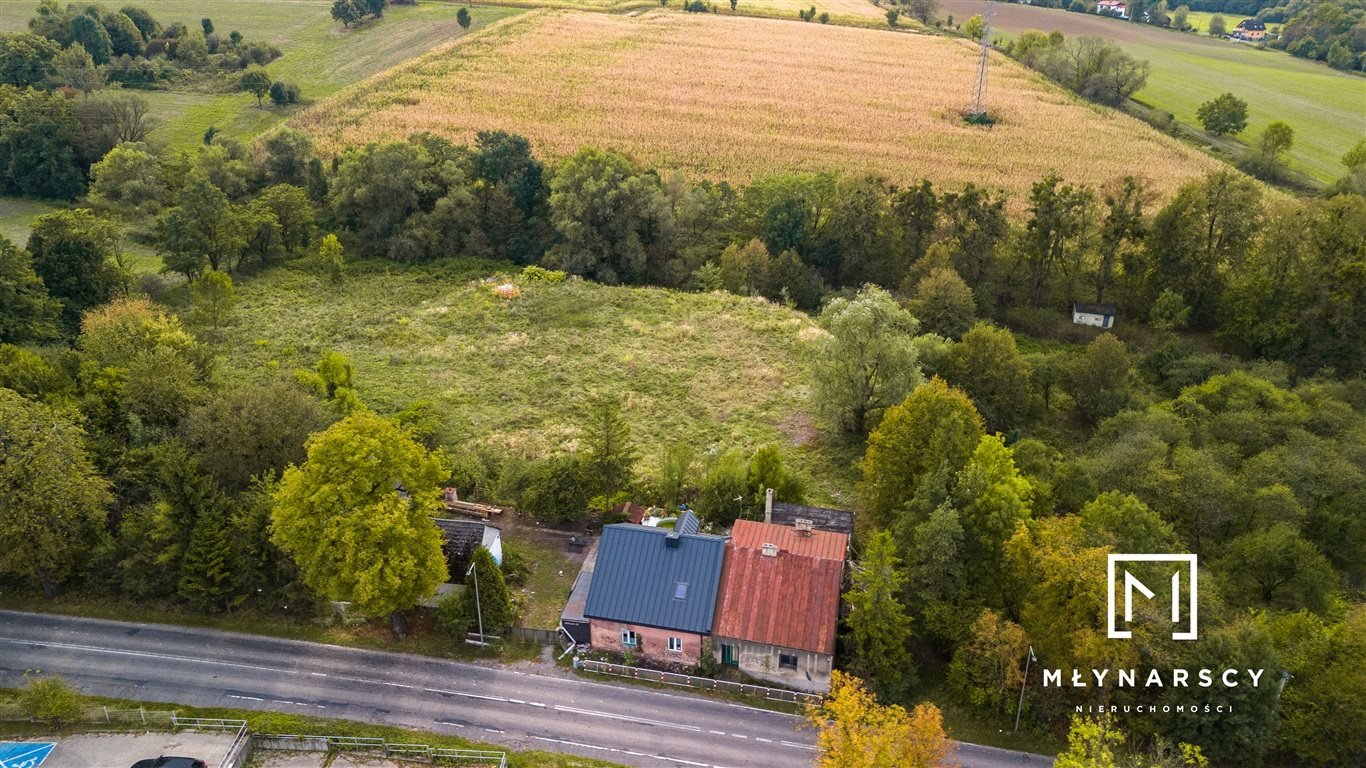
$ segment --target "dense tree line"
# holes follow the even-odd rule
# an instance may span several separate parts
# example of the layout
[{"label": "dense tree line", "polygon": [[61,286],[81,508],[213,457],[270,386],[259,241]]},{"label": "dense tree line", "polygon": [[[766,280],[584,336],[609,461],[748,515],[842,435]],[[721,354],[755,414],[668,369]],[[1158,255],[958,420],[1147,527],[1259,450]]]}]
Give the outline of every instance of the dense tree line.
[{"label": "dense tree line", "polygon": [[[887,701],[905,701],[916,677],[905,668],[948,666],[947,685],[965,704],[1012,716],[1029,646],[1047,668],[1240,666],[1309,677],[1297,694],[1278,699],[1276,685],[1239,689],[1217,700],[1208,691],[1163,693],[1162,702],[1234,703],[1238,715],[1183,717],[1139,715],[1125,725],[1130,734],[1198,745],[1217,764],[1272,761],[1335,766],[1348,760],[1361,740],[1361,726],[1340,728],[1339,712],[1360,710],[1361,675],[1350,676],[1335,693],[1305,656],[1322,663],[1325,644],[1360,623],[1366,524],[1358,510],[1366,485],[1361,459],[1366,443],[1361,381],[1308,380],[1294,385],[1283,366],[1245,366],[1169,342],[1140,357],[1107,333],[1080,352],[1024,356],[1008,333],[980,324],[943,352],[935,338],[887,325],[866,327],[854,340],[835,336],[820,356],[845,362],[875,360],[906,343],[920,351],[910,369],[879,368],[909,394],[868,421],[860,507],[871,527],[849,595],[844,664]],[[1202,640],[1189,645],[1150,638],[1137,644],[1107,640],[1103,573],[1108,552],[1195,552],[1201,557]],[[1026,701],[1025,719],[1045,726],[1064,723],[1075,705],[1148,703],[1151,693],[1122,689],[1039,689],[1035,686]],[[864,393],[842,386],[843,362],[816,367],[818,396],[855,405]],[[891,311],[882,292],[869,287],[852,301],[858,310],[832,304],[821,317]],[[1079,439],[1053,437],[1062,413]],[[836,436],[853,422],[830,421]]]},{"label": "dense tree line", "polygon": [[1336,69],[1361,70],[1366,64],[1366,7],[1360,0],[1293,0],[1287,4],[1262,9],[1256,17],[1268,23],[1281,23],[1279,35],[1270,43],[1275,47],[1283,49],[1295,56],[1323,61]]}]

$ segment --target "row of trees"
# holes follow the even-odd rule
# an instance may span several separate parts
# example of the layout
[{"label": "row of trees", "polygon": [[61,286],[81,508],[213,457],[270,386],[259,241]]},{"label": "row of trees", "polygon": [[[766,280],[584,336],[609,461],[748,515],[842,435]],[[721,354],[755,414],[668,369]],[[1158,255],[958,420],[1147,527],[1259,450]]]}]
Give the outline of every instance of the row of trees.
[{"label": "row of trees", "polygon": [[[91,168],[90,202],[162,252],[169,269],[193,277],[208,268],[233,270],[308,249],[319,227],[340,233],[348,251],[408,263],[458,255],[540,264],[597,280],[753,293],[813,310],[832,293],[871,282],[892,288],[915,306],[927,330],[955,339],[977,318],[991,318],[1028,329],[1077,299],[1116,303],[1125,317],[1164,323],[1163,307],[1194,329],[1212,330],[1230,352],[1285,360],[1304,373],[1329,367],[1345,375],[1363,370],[1359,288],[1350,265],[1358,261],[1364,204],[1349,175],[1331,199],[1268,202],[1254,181],[1225,171],[1188,184],[1163,208],[1151,213],[1151,196],[1138,178],[1117,179],[1098,189],[1049,176],[1033,186],[1023,227],[1009,221],[1003,194],[970,185],[956,192],[823,174],[763,177],[742,190],[642,170],[620,155],[586,148],[549,170],[532,155],[526,139],[501,132],[482,133],[469,148],[428,135],[346,151],[327,174],[305,135],[285,129],[270,136],[259,163],[242,147],[217,135],[195,152],[163,157],[137,143],[120,146]],[[40,172],[65,158],[34,118],[0,140],[0,158],[22,178],[53,182],[63,174]],[[60,96],[12,92],[11,108],[20,115],[62,114]],[[1273,125],[1261,142],[1272,163],[1293,136]],[[1298,319],[1287,324],[1266,322],[1272,316]]]},{"label": "row of trees", "polygon": [[71,66],[71,52],[88,61],[90,76],[101,82],[106,78],[129,87],[151,87],[185,73],[240,70],[252,65],[263,65],[279,57],[282,52],[268,43],[245,40],[236,30],[224,36],[217,35],[212,20],[205,17],[194,30],[179,22],[164,24],[142,7],[128,6],[116,11],[97,4],[59,6],[58,0],[43,0],[29,23],[29,32],[0,36],[0,66],[15,79],[5,78],[5,82],[36,87],[73,84],[54,80],[64,66]]},{"label": "row of trees", "polygon": [[1323,61],[1336,69],[1361,70],[1366,64],[1366,41],[1361,33],[1366,7],[1354,0],[1293,0],[1283,5],[1264,9],[1257,14],[1258,18],[1268,22],[1283,22],[1279,36],[1270,43],[1298,57]]}]

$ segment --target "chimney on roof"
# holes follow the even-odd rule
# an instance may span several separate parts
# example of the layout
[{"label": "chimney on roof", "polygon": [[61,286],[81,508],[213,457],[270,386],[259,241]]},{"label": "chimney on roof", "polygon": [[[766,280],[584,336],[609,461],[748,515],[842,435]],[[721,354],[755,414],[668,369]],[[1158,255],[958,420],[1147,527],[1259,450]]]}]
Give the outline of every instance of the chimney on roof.
[{"label": "chimney on roof", "polygon": [[761,555],[765,557],[776,557],[778,553],[778,546],[773,543],[764,543],[761,547]]},{"label": "chimney on roof", "polygon": [[774,496],[774,489],[768,488],[765,493],[765,506],[764,521],[767,525],[772,523],[773,502]]},{"label": "chimney on roof", "polygon": [[795,531],[797,535],[807,537],[811,536],[814,526],[814,521],[810,519],[800,518],[795,518],[793,522]]}]

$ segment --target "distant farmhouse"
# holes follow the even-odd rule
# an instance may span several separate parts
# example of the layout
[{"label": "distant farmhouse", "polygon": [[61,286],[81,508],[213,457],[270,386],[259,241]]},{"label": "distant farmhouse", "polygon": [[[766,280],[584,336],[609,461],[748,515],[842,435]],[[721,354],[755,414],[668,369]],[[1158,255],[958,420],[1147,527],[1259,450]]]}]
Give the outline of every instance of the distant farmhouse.
[{"label": "distant farmhouse", "polygon": [[1111,305],[1087,303],[1073,303],[1072,320],[1074,324],[1091,326],[1106,329],[1112,328],[1117,308]]},{"label": "distant farmhouse", "polygon": [[1260,42],[1264,40],[1267,33],[1265,23],[1260,20],[1249,18],[1240,21],[1228,35],[1229,39],[1252,42]]},{"label": "distant farmhouse", "polygon": [[1123,19],[1129,19],[1126,2],[1123,0],[1100,0],[1096,5],[1096,13],[1102,15],[1112,16]]},{"label": "distant farmhouse", "polygon": [[790,526],[741,520],[734,525],[731,541],[727,542],[713,646],[719,661],[749,675],[800,690],[822,694],[829,690],[846,555],[850,538],[844,533],[814,530],[809,520]]},{"label": "distant farmhouse", "polygon": [[604,526],[582,614],[588,620],[592,648],[639,655],[660,662],[694,666],[700,662],[703,640],[711,635],[714,619],[726,538],[699,533],[699,521],[692,512],[683,512],[672,529],[623,523]]}]

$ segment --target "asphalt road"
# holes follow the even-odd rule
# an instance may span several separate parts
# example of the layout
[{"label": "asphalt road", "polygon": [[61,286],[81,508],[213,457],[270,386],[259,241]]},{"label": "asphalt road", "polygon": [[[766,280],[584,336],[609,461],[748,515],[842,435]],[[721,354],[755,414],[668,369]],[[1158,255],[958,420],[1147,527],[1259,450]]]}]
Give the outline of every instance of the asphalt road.
[{"label": "asphalt road", "polygon": [[[86,693],[140,700],[289,712],[381,723],[453,734],[514,749],[539,749],[583,755],[639,767],[786,768],[814,763],[813,733],[796,730],[798,717],[692,695],[407,655],[192,628],[0,611],[0,685],[18,687],[26,670],[38,669],[63,676]],[[953,759],[964,768],[1040,767],[1052,765],[1049,758],[961,743]]]}]

